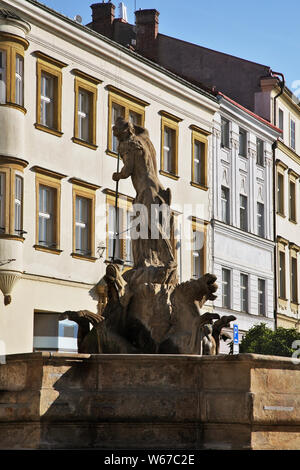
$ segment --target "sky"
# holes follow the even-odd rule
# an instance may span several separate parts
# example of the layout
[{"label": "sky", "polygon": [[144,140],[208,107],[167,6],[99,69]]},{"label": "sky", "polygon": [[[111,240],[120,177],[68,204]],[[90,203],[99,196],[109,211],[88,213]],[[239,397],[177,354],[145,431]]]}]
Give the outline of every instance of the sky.
[{"label": "sky", "polygon": [[[159,21],[159,32],[174,37],[206,47],[262,64],[269,66],[273,71],[284,73],[287,85],[300,99],[300,36],[299,32],[300,10],[300,0],[253,0],[246,2],[239,0],[145,0],[123,0],[127,8],[128,22],[134,24],[134,9],[156,9],[160,12]],[[91,22],[91,12],[90,5],[98,0],[43,0],[42,3],[71,18],[80,15],[84,24]],[[120,0],[112,0],[117,8]],[[115,14],[118,16],[118,7]]]}]

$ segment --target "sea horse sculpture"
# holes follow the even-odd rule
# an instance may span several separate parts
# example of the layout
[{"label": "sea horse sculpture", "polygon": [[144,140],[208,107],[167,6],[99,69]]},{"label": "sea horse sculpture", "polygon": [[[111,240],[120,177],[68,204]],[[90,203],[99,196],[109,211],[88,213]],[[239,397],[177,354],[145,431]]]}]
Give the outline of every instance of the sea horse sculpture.
[{"label": "sea horse sculpture", "polygon": [[[131,177],[136,194],[133,204],[137,209],[133,224],[134,230],[139,225],[140,236],[132,236],[133,268],[121,274],[121,266],[114,262],[108,264],[104,278],[107,284],[108,300],[101,317],[84,310],[77,312],[64,312],[64,316],[77,322],[79,326],[78,337],[78,351],[86,353],[173,354],[217,354],[222,327],[227,326],[233,317],[226,317],[227,321],[220,319],[218,314],[207,312],[201,316],[200,309],[206,301],[216,299],[216,276],[208,273],[198,279],[179,284],[177,274],[177,268],[168,234],[163,221],[157,217],[153,223],[153,206],[159,209],[163,206],[169,217],[171,230],[173,221],[170,209],[171,193],[169,189],[164,189],[158,178],[155,151],[147,130],[140,126],[136,126],[122,118],[118,118],[113,131],[119,142],[119,153],[123,163],[121,171],[113,174],[114,181]],[[212,325],[212,340],[209,344],[204,325]],[[158,236],[152,238],[153,226],[157,231]],[[87,329],[88,322],[92,324],[93,329]],[[208,348],[208,344],[215,345]]]}]

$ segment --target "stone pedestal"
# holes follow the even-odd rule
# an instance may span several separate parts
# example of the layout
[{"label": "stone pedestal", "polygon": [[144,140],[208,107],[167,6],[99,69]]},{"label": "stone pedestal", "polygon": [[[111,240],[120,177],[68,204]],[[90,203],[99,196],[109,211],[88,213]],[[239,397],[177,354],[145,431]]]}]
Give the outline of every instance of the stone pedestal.
[{"label": "stone pedestal", "polygon": [[96,355],[44,353],[7,356],[5,364],[0,365],[0,449],[81,449],[90,448],[115,450],[124,449],[300,449],[300,364],[291,359],[247,354],[231,356],[137,355]]}]

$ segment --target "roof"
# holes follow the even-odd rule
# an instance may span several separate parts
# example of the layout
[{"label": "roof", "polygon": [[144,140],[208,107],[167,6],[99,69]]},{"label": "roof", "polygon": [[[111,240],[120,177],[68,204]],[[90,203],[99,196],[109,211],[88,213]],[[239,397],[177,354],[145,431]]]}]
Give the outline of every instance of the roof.
[{"label": "roof", "polygon": [[212,92],[203,89],[199,84],[198,86],[185,79],[160,65],[148,59],[132,50],[93,30],[89,27],[83,25],[53,9],[36,0],[24,0],[27,2],[55,16],[63,21],[65,21],[77,28],[82,30],[100,39],[125,53],[134,57],[138,60],[144,63],[166,75],[180,83],[185,86],[201,94],[217,104],[217,99]]},{"label": "roof", "polygon": [[248,114],[257,119],[274,130],[279,133],[282,133],[283,131],[266,120],[265,119],[246,108],[227,96],[221,92],[218,92],[218,95],[223,97],[224,99],[233,104]]}]

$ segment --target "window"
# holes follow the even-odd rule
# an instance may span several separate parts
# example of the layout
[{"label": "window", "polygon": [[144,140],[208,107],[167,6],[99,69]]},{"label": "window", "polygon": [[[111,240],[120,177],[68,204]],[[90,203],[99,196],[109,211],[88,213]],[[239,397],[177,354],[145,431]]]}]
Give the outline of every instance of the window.
[{"label": "window", "polygon": [[97,150],[96,139],[96,125],[97,103],[97,86],[101,81],[84,73],[77,69],[73,69],[73,73],[75,74],[75,112],[74,133],[73,142],[83,145],[94,150]]},{"label": "window", "polygon": [[94,256],[95,250],[95,197],[96,199],[95,192],[100,187],[98,186],[72,177],[69,181],[73,184],[73,248],[72,257],[92,261],[97,260]]},{"label": "window", "polygon": [[36,173],[36,205],[37,209],[36,218],[36,243],[34,246],[36,250],[44,251],[59,255],[62,251],[59,249],[60,243],[60,216],[61,194],[61,185],[60,180],[66,176],[37,166],[32,168]]},{"label": "window", "polygon": [[123,199],[119,199],[117,209],[115,206],[115,199],[113,195],[107,195],[108,214],[107,227],[107,256],[109,260],[118,259],[122,259],[127,265],[131,265],[133,263],[132,248],[131,243],[130,230],[132,223],[132,198]]},{"label": "window", "polygon": [[23,57],[18,54],[16,56],[15,78],[15,103],[19,105],[19,106],[23,106],[24,104],[24,61]]},{"label": "window", "polygon": [[223,118],[221,118],[221,147],[229,148],[229,122],[227,119]]},{"label": "window", "polygon": [[257,233],[260,237],[264,237],[265,235],[265,223],[264,218],[265,220],[264,209],[264,204],[257,202]]},{"label": "window", "polygon": [[17,175],[15,177],[15,187],[14,202],[15,200],[14,209],[15,231],[16,234],[21,235],[23,234],[23,182],[23,178]]},{"label": "window", "polygon": [[222,271],[222,307],[230,309],[231,307],[231,271],[228,269],[223,268]]},{"label": "window", "polygon": [[23,230],[23,171],[29,162],[15,157],[9,157],[1,156],[0,163],[0,234],[1,238],[17,239],[23,242],[23,236],[25,232]]},{"label": "window", "polygon": [[277,174],[277,209],[279,214],[284,215],[284,174],[283,174],[279,172]]},{"label": "window", "polygon": [[6,190],[5,186],[6,180],[6,174],[2,172],[0,174],[0,233],[5,233],[5,225],[6,227],[5,218],[5,214]]},{"label": "window", "polygon": [[10,107],[14,107],[25,113],[24,104],[24,54],[29,44],[27,40],[18,36],[11,35],[7,40],[5,37],[2,38],[0,48],[0,104],[4,104]]},{"label": "window", "polygon": [[265,280],[261,279],[258,279],[258,314],[264,316],[266,315],[266,295]]},{"label": "window", "polygon": [[244,274],[240,274],[240,298],[241,302],[240,307],[242,312],[248,312],[248,275]]},{"label": "window", "polygon": [[239,155],[246,157],[247,155],[247,133],[244,129],[240,128],[239,129]]},{"label": "window", "polygon": [[204,224],[200,221],[194,219],[192,223],[192,278],[197,279],[204,275],[205,271],[206,259],[205,261],[206,253],[206,247],[205,249],[206,241],[206,226],[204,222]]},{"label": "window", "polygon": [[39,213],[38,244],[45,247],[52,248],[56,248],[57,244],[56,239],[54,228],[55,218],[55,209],[56,189],[42,185],[39,185]]},{"label": "window", "polygon": [[297,149],[296,148],[296,144],[295,140],[296,136],[295,131],[295,122],[292,118],[290,121],[290,145],[293,150]]},{"label": "window", "polygon": [[175,178],[173,179],[178,179],[177,172],[178,174],[178,138],[179,130],[178,123],[182,120],[166,112],[162,111],[160,113],[162,117],[161,120],[161,168],[160,173],[165,176],[169,176]]},{"label": "window", "polygon": [[42,130],[60,137],[62,135],[61,128],[62,95],[62,68],[66,67],[66,64],[38,51],[34,54],[37,56],[37,101],[37,122],[34,124],[37,129]]},{"label": "window", "polygon": [[279,253],[279,297],[283,299],[285,299],[286,295],[286,279],[285,268],[285,252],[280,250]]},{"label": "window", "polygon": [[54,128],[54,90],[57,86],[55,77],[42,73],[41,76],[41,87],[40,98],[41,102],[40,121],[41,124],[50,128]]},{"label": "window", "polygon": [[291,302],[295,303],[296,305],[298,302],[298,279],[297,260],[297,253],[295,256],[291,256]]},{"label": "window", "polygon": [[243,195],[240,195],[240,228],[245,231],[249,230],[248,229],[248,200],[247,196]]},{"label": "window", "polygon": [[2,50],[0,50],[0,104],[4,104],[6,101],[6,52]]},{"label": "window", "polygon": [[195,126],[190,126],[192,130],[192,179],[191,184],[196,187],[200,186],[202,189],[206,189],[207,185],[207,134],[203,131]]},{"label": "window", "polygon": [[257,164],[261,166],[264,166],[264,143],[261,139],[257,138],[256,143],[257,160]]},{"label": "window", "polygon": [[71,352],[77,352],[77,339],[78,327],[77,323],[66,319],[62,320],[59,313],[46,313],[34,312],[34,327],[33,350],[36,351],[41,351],[45,350],[48,351]]},{"label": "window", "polygon": [[113,127],[118,117],[122,117],[126,120],[131,121],[135,125],[144,126],[145,116],[145,107],[150,104],[125,92],[110,85],[107,88],[109,92],[109,105],[108,128],[108,153],[115,155],[118,151],[118,140],[113,134]]},{"label": "window", "polygon": [[290,179],[289,182],[289,219],[294,222],[296,222],[296,182]]},{"label": "window", "polygon": [[279,108],[278,121],[279,119],[279,129],[283,130],[282,131],[281,138],[285,137],[284,136],[283,132],[284,128],[284,115],[283,110]]},{"label": "window", "polygon": [[221,189],[221,220],[227,224],[231,223],[230,222],[230,209],[229,188],[222,186]]}]

